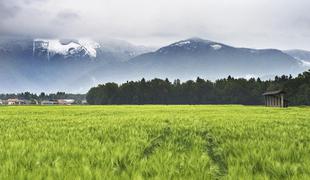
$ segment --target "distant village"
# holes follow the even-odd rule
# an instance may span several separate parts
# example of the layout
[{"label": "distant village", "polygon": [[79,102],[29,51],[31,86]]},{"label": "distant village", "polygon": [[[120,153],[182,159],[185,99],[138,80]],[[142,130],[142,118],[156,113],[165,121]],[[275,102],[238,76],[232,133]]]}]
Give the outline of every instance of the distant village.
[{"label": "distant village", "polygon": [[68,94],[64,92],[59,92],[55,93],[47,94],[43,92],[39,94],[36,94],[28,92],[23,92],[25,93],[9,94],[0,94],[0,105],[73,105],[78,104],[80,105],[87,104],[86,98],[86,94]]},{"label": "distant village", "polygon": [[73,99],[62,99],[48,100],[44,100],[40,101],[35,99],[31,100],[21,99],[13,98],[15,99],[10,99],[4,100],[0,99],[0,105],[65,105],[82,104],[87,104],[87,100],[77,101]]}]

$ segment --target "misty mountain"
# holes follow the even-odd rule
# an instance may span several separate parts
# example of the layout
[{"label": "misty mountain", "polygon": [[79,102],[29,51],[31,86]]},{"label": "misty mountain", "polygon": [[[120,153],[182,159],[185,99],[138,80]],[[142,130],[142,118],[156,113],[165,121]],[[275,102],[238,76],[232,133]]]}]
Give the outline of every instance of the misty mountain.
[{"label": "misty mountain", "polygon": [[289,74],[295,75],[305,70],[307,68],[301,64],[299,60],[279,50],[273,49],[263,49],[263,50],[244,48],[239,48],[211,41],[195,38],[180,41],[161,48],[155,51],[151,52],[151,48],[140,46],[136,46],[124,41],[114,40],[62,39],[29,39],[1,39],[0,44],[0,93],[28,91],[35,92],[50,92],[63,91],[77,93],[85,93],[90,87],[95,86],[100,83],[113,82],[121,83],[130,80],[138,80],[144,77],[148,79],[157,77],[163,78],[187,80],[199,77],[211,80],[230,76],[248,78],[253,77],[272,78],[276,75]]},{"label": "misty mountain", "polygon": [[[99,83],[93,75],[93,71],[99,67],[104,68],[108,71],[119,63],[127,61],[131,58],[143,53],[151,50],[146,47],[133,45],[124,41],[109,39],[95,41],[84,39],[36,39],[26,38],[20,39],[10,38],[2,39],[0,41],[0,92],[14,92],[27,91],[38,92],[43,91],[48,92],[59,91],[84,92],[88,90],[90,86]],[[113,77],[110,73],[109,77]]]},{"label": "misty mountain", "polygon": [[27,58],[37,58],[43,60],[62,60],[69,59],[73,60],[84,59],[89,59],[107,62],[116,61],[126,61],[136,56],[153,50],[153,48],[146,47],[133,45],[125,41],[112,39],[105,39],[96,41],[88,39],[37,39],[25,38],[21,39],[9,38],[2,38],[0,41],[0,56],[18,57]]},{"label": "misty mountain", "polygon": [[147,74],[147,77],[164,77],[188,79],[192,79],[198,76],[213,80],[230,75],[237,77],[272,77],[281,74],[295,74],[301,71],[302,68],[299,62],[291,56],[286,54],[279,50],[273,49],[260,49],[238,48],[216,42],[195,38],[183,40],[161,48],[154,52],[143,54],[132,59],[130,61],[136,72],[136,75],[143,74]]},{"label": "misty mountain", "polygon": [[310,63],[310,51],[302,50],[294,49],[296,50],[288,50],[282,51],[285,53],[291,56],[299,59],[309,61]]},{"label": "misty mountain", "polygon": [[310,51],[300,50],[296,49],[294,50],[290,50],[282,51],[285,53],[291,56],[300,61],[300,64],[305,67],[310,68]]}]

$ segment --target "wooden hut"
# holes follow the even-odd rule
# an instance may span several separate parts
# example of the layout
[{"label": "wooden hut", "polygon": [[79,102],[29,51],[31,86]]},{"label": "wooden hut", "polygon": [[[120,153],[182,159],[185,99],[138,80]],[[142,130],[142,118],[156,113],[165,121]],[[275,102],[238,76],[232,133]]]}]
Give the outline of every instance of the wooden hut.
[{"label": "wooden hut", "polygon": [[280,107],[285,108],[283,107],[288,107],[288,102],[285,98],[285,93],[286,95],[285,91],[281,90],[277,90],[279,91],[272,91],[264,93],[263,95],[265,99],[265,106],[270,107]]}]

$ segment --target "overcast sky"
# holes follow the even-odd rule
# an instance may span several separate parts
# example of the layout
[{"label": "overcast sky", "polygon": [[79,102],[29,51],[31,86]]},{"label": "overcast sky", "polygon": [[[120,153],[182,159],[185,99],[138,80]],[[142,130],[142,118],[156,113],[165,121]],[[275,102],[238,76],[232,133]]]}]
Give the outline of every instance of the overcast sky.
[{"label": "overcast sky", "polygon": [[49,38],[64,37],[82,37],[99,38],[103,37],[123,39],[136,44],[161,46],[178,40],[193,37],[199,37],[238,46],[260,48],[272,48],[287,49],[298,48],[310,50],[310,0],[0,0],[0,36],[25,36]]}]

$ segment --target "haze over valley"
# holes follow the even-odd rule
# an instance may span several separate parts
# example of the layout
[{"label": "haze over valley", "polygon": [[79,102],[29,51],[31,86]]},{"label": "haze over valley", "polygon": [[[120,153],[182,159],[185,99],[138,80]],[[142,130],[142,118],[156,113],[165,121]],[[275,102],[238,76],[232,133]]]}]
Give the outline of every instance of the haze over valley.
[{"label": "haze over valley", "polygon": [[283,51],[276,49],[262,49],[240,48],[218,42],[197,38],[191,38],[172,43],[162,47],[157,48],[145,46],[137,46],[123,40],[109,39],[93,40],[84,38],[78,39],[53,39],[31,38],[2,38],[0,44],[0,64],[2,68],[0,72],[1,88],[1,93],[29,91],[34,92],[50,92],[61,91],[77,93],[85,93],[91,87],[101,83],[112,82],[121,83],[132,80],[159,78],[179,79],[184,80],[195,79],[199,77],[211,80],[215,80],[229,76],[244,78],[256,78],[267,79],[272,78],[276,75],[289,74],[296,75],[310,67],[309,52],[299,50]]}]

